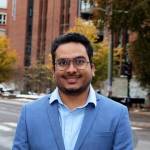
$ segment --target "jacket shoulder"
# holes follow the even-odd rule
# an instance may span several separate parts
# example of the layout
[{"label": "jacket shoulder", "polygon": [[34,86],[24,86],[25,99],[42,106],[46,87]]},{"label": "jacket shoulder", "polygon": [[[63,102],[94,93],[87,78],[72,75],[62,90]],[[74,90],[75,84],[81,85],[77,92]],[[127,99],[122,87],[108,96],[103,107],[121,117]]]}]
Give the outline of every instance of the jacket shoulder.
[{"label": "jacket shoulder", "polygon": [[118,102],[116,102],[113,100],[105,96],[97,94],[96,96],[97,98],[97,102],[98,108],[99,106],[101,110],[102,109],[106,111],[109,111],[110,113],[113,112],[111,113],[115,112],[118,112],[124,110],[126,111],[127,109],[128,108],[124,105]]},{"label": "jacket shoulder", "polygon": [[28,109],[39,109],[47,105],[49,102],[50,95],[47,95],[43,96],[38,99],[31,102],[26,103],[23,107],[26,107]]}]

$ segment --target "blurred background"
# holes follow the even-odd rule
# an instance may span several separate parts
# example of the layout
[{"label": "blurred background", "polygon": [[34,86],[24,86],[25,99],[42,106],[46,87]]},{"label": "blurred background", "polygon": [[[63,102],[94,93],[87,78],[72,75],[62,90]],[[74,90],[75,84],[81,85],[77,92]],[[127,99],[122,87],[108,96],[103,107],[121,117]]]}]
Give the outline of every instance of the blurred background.
[{"label": "blurred background", "polygon": [[94,56],[93,61],[96,67],[96,73],[92,83],[96,91],[106,96],[110,97],[114,100],[125,105],[129,108],[129,112],[132,126],[136,150],[147,150],[150,145],[150,60],[149,62],[150,54],[150,0],[92,0],[8,0],[0,0],[0,150],[6,150],[10,149],[20,109],[22,105],[52,91],[55,87],[55,83],[52,74],[52,68],[50,52],[52,41],[59,35],[69,32],[78,32],[83,34],[89,38],[94,48]]}]

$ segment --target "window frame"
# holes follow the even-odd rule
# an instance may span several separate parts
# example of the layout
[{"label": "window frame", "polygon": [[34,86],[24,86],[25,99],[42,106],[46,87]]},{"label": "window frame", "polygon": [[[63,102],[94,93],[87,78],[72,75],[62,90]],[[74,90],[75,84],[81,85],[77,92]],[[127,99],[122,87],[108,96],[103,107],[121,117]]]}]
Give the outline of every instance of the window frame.
[{"label": "window frame", "polygon": [[1,16],[0,21],[0,25],[6,25],[7,23],[7,13],[1,12],[0,13]]}]

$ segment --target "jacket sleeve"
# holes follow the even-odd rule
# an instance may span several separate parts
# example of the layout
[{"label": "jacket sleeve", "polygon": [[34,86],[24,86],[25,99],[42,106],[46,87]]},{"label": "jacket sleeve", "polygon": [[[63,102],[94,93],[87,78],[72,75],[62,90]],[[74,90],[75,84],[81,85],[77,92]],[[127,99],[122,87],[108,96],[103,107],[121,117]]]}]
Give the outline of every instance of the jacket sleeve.
[{"label": "jacket sleeve", "polygon": [[128,111],[126,107],[124,108],[123,108],[119,118],[118,125],[117,125],[115,133],[113,150],[133,150],[133,141],[131,127],[129,119]]},{"label": "jacket sleeve", "polygon": [[27,133],[26,118],[26,105],[24,106],[23,107],[21,111],[20,117],[18,122],[15,135],[13,143],[12,150],[29,150],[28,140]]}]

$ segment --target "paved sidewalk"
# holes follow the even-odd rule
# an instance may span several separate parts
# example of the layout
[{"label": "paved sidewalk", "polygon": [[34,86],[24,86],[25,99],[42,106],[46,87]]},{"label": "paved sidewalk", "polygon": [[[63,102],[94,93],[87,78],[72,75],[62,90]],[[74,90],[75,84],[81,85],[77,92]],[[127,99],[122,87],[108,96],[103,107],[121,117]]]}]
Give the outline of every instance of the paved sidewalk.
[{"label": "paved sidewalk", "polygon": [[131,122],[132,120],[132,126],[142,128],[146,128],[150,129],[150,110],[145,110],[137,109],[133,109],[135,110],[131,110],[129,111]]}]

